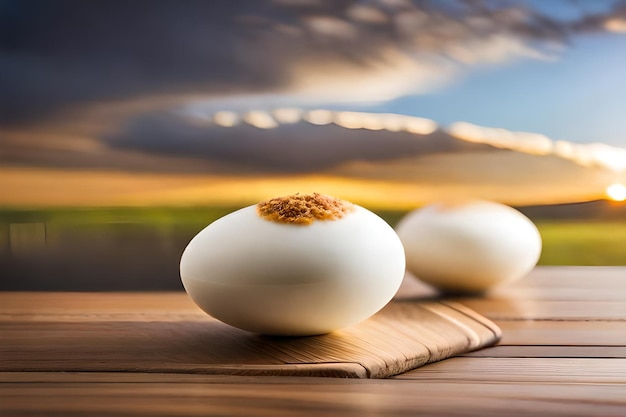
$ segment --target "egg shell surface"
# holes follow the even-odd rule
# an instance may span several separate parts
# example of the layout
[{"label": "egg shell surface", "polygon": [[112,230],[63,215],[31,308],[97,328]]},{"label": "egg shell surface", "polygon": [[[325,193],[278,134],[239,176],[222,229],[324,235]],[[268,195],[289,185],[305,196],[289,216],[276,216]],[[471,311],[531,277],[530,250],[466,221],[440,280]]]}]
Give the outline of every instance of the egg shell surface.
[{"label": "egg shell surface", "polygon": [[374,314],[387,304],[398,290],[405,272],[405,255],[401,242],[394,230],[377,215],[355,204],[354,210],[341,219],[314,222],[308,225],[298,225],[269,221],[260,217],[256,211],[256,206],[249,206],[218,219],[196,235],[187,246],[181,258],[180,271],[183,284],[191,299],[208,314],[232,326],[261,334],[298,336],[322,334],[358,323]]},{"label": "egg shell surface", "polygon": [[456,292],[482,292],[500,284],[512,282],[523,277],[537,264],[541,251],[541,236],[532,221],[515,209],[495,202],[476,200],[462,202],[433,204],[411,212],[401,220],[396,229],[404,245],[406,253],[407,269],[419,279],[445,291]]}]

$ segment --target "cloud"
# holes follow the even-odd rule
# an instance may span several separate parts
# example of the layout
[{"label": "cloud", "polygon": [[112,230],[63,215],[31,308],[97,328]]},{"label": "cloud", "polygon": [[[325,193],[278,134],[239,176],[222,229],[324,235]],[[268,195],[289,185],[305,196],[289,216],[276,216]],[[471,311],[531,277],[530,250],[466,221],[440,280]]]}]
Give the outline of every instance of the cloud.
[{"label": "cloud", "polygon": [[[132,119],[100,138],[79,136],[53,135],[46,131],[35,133],[12,132],[0,139],[0,162],[11,165],[53,167],[67,169],[101,169],[158,173],[174,173],[247,176],[260,175],[328,174],[366,179],[417,181],[427,178],[436,180],[446,178],[448,172],[461,173],[469,182],[482,180],[474,174],[490,171],[489,165],[502,172],[498,177],[532,177],[532,170],[507,162],[510,154],[520,154],[513,161],[537,161],[560,160],[584,169],[589,168],[618,173],[626,172],[626,149],[599,143],[579,144],[560,140],[556,141],[540,134],[485,127],[462,122],[442,127],[428,119],[402,115],[314,109],[281,108],[270,112],[257,110],[241,113],[223,111],[213,114],[166,111],[148,113]],[[453,169],[443,161],[438,175],[422,175],[434,170],[424,171],[426,157],[449,155],[459,166]],[[544,165],[532,162],[532,166],[544,173]],[[529,158],[530,154],[545,158]],[[547,166],[562,166],[551,162]],[[482,181],[490,180],[488,175]]]},{"label": "cloud", "polygon": [[[476,145],[458,140],[439,130],[433,122],[424,119],[391,115],[376,116],[364,113],[317,110],[302,113],[298,119],[289,119],[289,112],[284,109],[274,113],[289,122],[281,125],[270,113],[255,111],[241,115],[225,112],[218,113],[211,118],[199,118],[193,119],[172,113],[156,113],[133,119],[125,128],[107,136],[106,143],[114,149],[139,151],[151,155],[174,156],[205,161],[207,169],[213,173],[269,174],[318,173],[348,161],[376,161],[392,159],[408,155],[416,157],[437,152],[469,152],[487,149],[485,145]],[[357,129],[344,127],[359,122],[365,128]]]},{"label": "cloud", "polygon": [[538,155],[553,155],[572,162],[584,167],[597,167],[618,173],[626,171],[626,149],[601,143],[593,143],[579,144],[561,140],[555,141],[544,135],[527,132],[515,132],[504,129],[479,126],[464,122],[458,122],[452,124],[447,130],[452,136],[468,142],[488,144],[497,148],[511,150],[523,153]]},{"label": "cloud", "polygon": [[[17,189],[47,190],[51,196],[61,194],[73,172],[78,172],[76,188],[85,191],[94,177],[102,188],[112,172],[123,176],[114,181],[127,183],[130,171],[137,177],[136,187],[125,189],[126,197],[148,192],[146,202],[203,201],[201,195],[225,194],[233,183],[246,196],[249,181],[261,190],[267,177],[275,191],[315,182],[310,176],[323,176],[325,187],[344,181],[341,193],[358,188],[361,198],[407,198],[416,204],[444,193],[475,193],[488,199],[503,196],[545,201],[589,195],[626,168],[626,155],[602,144],[578,145],[537,135],[463,124],[441,128],[431,121],[395,115],[372,116],[364,113],[311,110],[316,103],[381,100],[433,90],[474,68],[521,59],[554,59],[576,34],[592,32],[622,32],[626,9],[622,1],[608,11],[562,21],[526,7],[524,2],[454,2],[274,0],[242,1],[175,1],[125,2],[59,0],[54,3],[0,1],[0,163],[13,173],[3,181]],[[24,169],[42,168],[25,183],[17,182]],[[308,110],[285,108],[266,112],[254,110],[300,105]],[[174,175],[166,197],[160,184]],[[93,202],[100,202],[98,190],[93,190]],[[107,188],[113,196],[117,185],[113,182]],[[83,199],[82,191],[71,198]]]},{"label": "cloud", "polygon": [[[106,137],[106,144],[115,149],[143,152],[149,155],[175,156],[205,161],[211,164],[213,173],[241,173],[280,174],[325,172],[341,164],[362,162],[380,165],[381,174],[388,168],[391,172],[380,177],[412,180],[401,176],[406,169],[393,170],[384,164],[408,158],[418,164],[421,157],[432,154],[468,154],[466,160],[471,161],[473,154],[480,152],[493,153],[499,149],[530,155],[553,156],[573,163],[581,167],[594,167],[618,173],[626,170],[626,149],[598,143],[578,144],[561,140],[555,141],[544,135],[528,132],[519,132],[458,122],[446,127],[439,127],[432,120],[404,115],[324,110],[320,109],[308,110],[285,108],[270,112],[257,110],[241,113],[224,111],[213,114],[160,112],[133,119],[125,127]],[[490,162],[500,165],[496,157]]]},{"label": "cloud", "polygon": [[272,112],[255,111],[242,114],[223,112],[214,115],[161,112],[143,115],[102,139],[61,136],[41,140],[28,134],[14,134],[0,142],[0,183],[9,191],[0,200],[7,204],[239,204],[286,193],[321,191],[364,203],[387,207],[406,207],[450,197],[479,197],[515,204],[551,203],[599,198],[607,185],[624,178],[625,150],[598,144],[579,145],[525,132],[514,132],[460,123],[440,128],[430,120],[398,115],[322,110],[279,109]]},{"label": "cloud", "polygon": [[83,169],[94,171],[102,170],[141,173],[155,172],[168,173],[207,173],[207,165],[204,161],[193,158],[186,158],[141,151],[122,149],[115,149],[99,139],[86,136],[72,136],[46,131],[18,131],[4,131],[0,137],[0,165],[7,167],[34,167],[49,168],[68,172]]},{"label": "cloud", "polygon": [[331,1],[226,1],[152,1],[148,6],[142,1],[114,2],[99,0],[86,2],[60,0],[53,3],[42,1],[5,1],[0,4],[0,123],[9,124],[38,122],[66,117],[65,110],[99,105],[148,99],[151,106],[172,106],[204,97],[215,98],[274,94],[296,100],[334,101],[385,100],[407,93],[428,91],[456,76],[469,66],[492,64],[520,58],[542,59],[552,56],[554,45],[564,45],[573,33],[592,31],[620,31],[624,7],[619,5],[605,13],[584,16],[574,21],[560,21],[514,3],[502,7],[499,2],[485,2]]},{"label": "cloud", "polygon": [[620,1],[616,1],[610,13],[593,13],[584,15],[582,18],[570,23],[570,27],[572,31],[581,32],[585,32],[606,31],[618,33],[626,33],[626,2]]}]

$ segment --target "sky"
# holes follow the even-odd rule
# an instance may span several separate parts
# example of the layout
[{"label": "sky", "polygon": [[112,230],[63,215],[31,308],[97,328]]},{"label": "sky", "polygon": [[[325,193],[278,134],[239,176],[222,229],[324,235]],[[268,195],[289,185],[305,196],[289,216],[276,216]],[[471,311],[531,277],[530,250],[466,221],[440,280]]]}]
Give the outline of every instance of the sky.
[{"label": "sky", "polygon": [[323,0],[195,1],[1,1],[0,6],[0,205],[242,204],[284,193],[318,191],[375,206],[410,207],[445,198],[481,197],[519,205],[582,201],[604,197],[607,185],[626,182],[626,2],[618,0],[485,1]]},{"label": "sky", "polygon": [[[626,124],[622,122],[626,109],[626,95],[619,93],[626,90],[626,36],[597,35],[585,39],[581,39],[558,59],[552,61],[534,60],[500,68],[491,68],[480,73],[467,75],[466,79],[455,83],[431,94],[402,97],[376,107],[376,110],[403,113],[414,113],[446,123],[464,120],[481,125],[499,127],[512,130],[541,133],[553,138],[583,143],[596,141],[622,146],[626,145]],[[480,100],[480,105],[476,105],[477,96]]]}]

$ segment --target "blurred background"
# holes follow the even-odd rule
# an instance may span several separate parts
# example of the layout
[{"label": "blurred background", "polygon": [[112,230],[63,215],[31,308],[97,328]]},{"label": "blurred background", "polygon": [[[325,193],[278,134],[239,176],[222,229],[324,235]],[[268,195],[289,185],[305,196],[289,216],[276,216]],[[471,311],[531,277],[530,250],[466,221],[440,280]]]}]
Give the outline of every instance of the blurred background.
[{"label": "blurred background", "polygon": [[617,0],[468,0],[412,1],[407,0],[103,1],[0,1],[0,290],[156,290],[181,289],[177,263],[186,244],[201,228],[228,212],[273,196],[314,191],[347,199],[375,211],[393,225],[408,211],[438,200],[481,197],[517,207],[538,225],[544,241],[542,265],[626,265],[626,42],[626,2]]}]

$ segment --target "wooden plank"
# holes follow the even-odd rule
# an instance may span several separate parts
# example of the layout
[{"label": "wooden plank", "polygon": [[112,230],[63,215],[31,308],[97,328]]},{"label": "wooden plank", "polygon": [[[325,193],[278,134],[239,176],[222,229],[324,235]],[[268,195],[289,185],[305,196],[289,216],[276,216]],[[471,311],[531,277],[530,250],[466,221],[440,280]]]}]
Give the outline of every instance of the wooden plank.
[{"label": "wooden plank", "polygon": [[626,266],[541,266],[535,268],[532,272],[512,286],[528,286],[536,288],[549,288],[547,289],[573,287],[585,289],[602,288],[615,288],[626,289]]},{"label": "wooden plank", "polygon": [[[206,316],[201,320],[159,321],[163,314],[146,315],[136,314],[131,298],[115,294],[111,298],[125,303],[111,303],[106,294],[91,298],[92,304],[85,304],[83,299],[73,305],[70,301],[73,297],[58,297],[54,303],[49,300],[37,307],[35,316],[17,315],[27,321],[0,321],[0,371],[36,370],[41,371],[104,371],[132,372],[147,371],[231,374],[288,375],[303,375],[366,378],[384,378],[435,361],[493,344],[499,339],[500,331],[494,324],[461,306],[431,302],[393,302],[372,318],[356,326],[326,335],[301,338],[280,338],[264,337],[233,328]],[[85,310],[90,312],[77,321],[68,321],[66,313],[56,313],[60,301],[71,305],[69,317],[76,320]],[[99,313],[100,309],[113,311],[130,320],[104,321],[111,313]],[[176,295],[157,295],[151,299],[167,303],[168,298],[181,299]],[[52,318],[37,322],[33,317],[41,317],[41,311],[52,311]],[[143,305],[154,306],[148,298],[142,297]],[[15,305],[5,309],[15,311]]]},{"label": "wooden plank", "polygon": [[[553,267],[541,266],[536,268],[524,278],[514,283],[495,288],[483,296],[487,298],[506,298],[543,300],[621,301],[626,300],[626,267]],[[398,296],[404,299],[431,298],[439,296],[438,292],[432,287],[419,281],[408,272],[400,290]]]},{"label": "wooden plank", "polygon": [[506,286],[498,288],[484,296],[488,299],[495,299],[549,301],[606,302],[615,302],[617,301],[626,302],[626,287],[622,288],[609,287],[609,289],[600,287],[589,288],[569,287],[557,287],[553,288],[543,287],[535,287],[528,285]]},{"label": "wooden plank", "polygon": [[467,353],[459,356],[466,357],[486,357],[509,358],[626,358],[626,346],[564,346],[557,345],[553,346],[497,346]]},{"label": "wooden plank", "polygon": [[495,321],[520,320],[558,320],[581,321],[585,320],[610,321],[626,321],[626,302],[612,301],[551,301],[527,299],[504,299],[476,298],[463,297],[465,298],[455,298],[454,300]]},{"label": "wooden plank", "polygon": [[563,383],[611,383],[626,384],[626,359],[560,358],[466,358],[452,358],[448,360],[426,366],[418,370],[413,370],[395,377],[401,379],[440,380],[499,382],[529,382],[546,383],[550,382]]},{"label": "wooden plank", "polygon": [[[176,390],[191,386],[198,385],[226,390],[232,389],[270,391],[276,392],[303,388],[308,392],[336,392],[349,390],[370,393],[378,392],[386,394],[392,393],[409,394],[427,390],[434,394],[456,391],[461,387],[468,390],[470,395],[492,395],[492,393],[507,395],[517,392],[521,388],[522,392],[534,391],[535,387],[542,386],[541,392],[552,391],[549,395],[556,399],[556,393],[582,388],[580,394],[591,399],[600,397],[618,403],[626,403],[626,397],[621,396],[617,397],[610,393],[611,388],[622,383],[595,383],[590,381],[583,383],[539,382],[534,381],[524,382],[492,381],[443,380],[434,381],[431,377],[421,378],[406,378],[411,373],[384,380],[366,379],[332,379],[312,377],[288,377],[185,374],[151,373],[69,372],[0,372],[0,389],[18,389],[23,386],[30,386],[37,389],[53,387],[59,390],[72,390],[83,387],[88,390],[104,387],[126,386],[130,392],[133,387],[143,387],[156,386],[159,390],[169,386]],[[422,369],[434,367],[433,363]],[[612,392],[623,392],[626,387],[622,386],[622,390]],[[598,387],[602,392],[593,392]],[[462,362],[463,357],[454,359]]]},{"label": "wooden plank", "polygon": [[369,381],[379,381],[374,379],[350,379],[311,377],[301,377],[295,376],[287,378],[278,376],[258,376],[236,375],[208,374],[177,373],[141,372],[99,372],[95,371],[83,372],[68,371],[64,372],[50,371],[0,371],[0,384],[9,383],[21,384],[40,383],[149,383],[201,383],[206,384],[215,383],[226,384],[259,383],[270,385],[301,382],[306,381],[311,384],[333,385],[340,384],[344,381],[348,381],[356,383],[365,383]]},{"label": "wooden plank", "polygon": [[389,380],[373,383],[355,383],[351,380],[341,380],[338,384],[318,383],[311,383],[311,378],[281,378],[286,383],[266,384],[262,378],[255,381],[249,380],[236,383],[162,382],[125,382],[122,377],[119,382],[95,382],[31,383],[23,390],[24,384],[16,383],[3,383],[0,387],[0,397],[16,397],[24,394],[27,389],[32,396],[69,396],[81,391],[86,395],[100,394],[106,396],[127,397],[149,395],[162,395],[174,397],[194,396],[229,397],[238,397],[245,396],[251,399],[286,397],[298,398],[305,401],[320,395],[341,400],[349,392],[363,394],[384,394],[388,397],[396,398],[427,393],[440,399],[450,399],[451,394],[461,394],[461,396],[484,398],[526,398],[531,397],[549,399],[566,399],[573,393],[578,393],[580,402],[599,400],[626,405],[626,397],[622,396],[626,389],[622,384],[600,384],[588,383],[584,384],[514,383],[457,382],[443,381],[436,383],[424,380]]},{"label": "wooden plank", "polygon": [[[513,416],[539,412],[543,415],[580,416],[587,415],[622,416],[626,402],[626,387],[622,384],[491,383],[396,379],[392,380],[333,380],[314,378],[232,377],[215,378],[211,381],[188,382],[193,376],[153,374],[148,382],[128,382],[123,380],[128,374],[115,374],[119,382],[88,382],[75,380],[76,374],[55,373],[58,382],[0,383],[0,412],[4,415],[133,415],[137,414],[164,415],[224,415],[297,416],[326,414],[354,416],[369,415],[456,415]],[[180,377],[186,377],[186,381],[175,381]],[[88,377],[92,379],[100,376],[96,374]]]},{"label": "wooden plank", "polygon": [[497,321],[502,330],[503,335],[499,345],[553,345],[560,346],[564,345],[579,346],[626,346],[626,322],[622,321],[527,321]]},{"label": "wooden plank", "polygon": [[110,321],[114,320],[137,321],[147,319],[163,321],[193,320],[204,321],[207,317],[191,300],[184,292],[134,293],[69,293],[61,292],[57,293],[49,292],[0,292],[0,321]]}]

